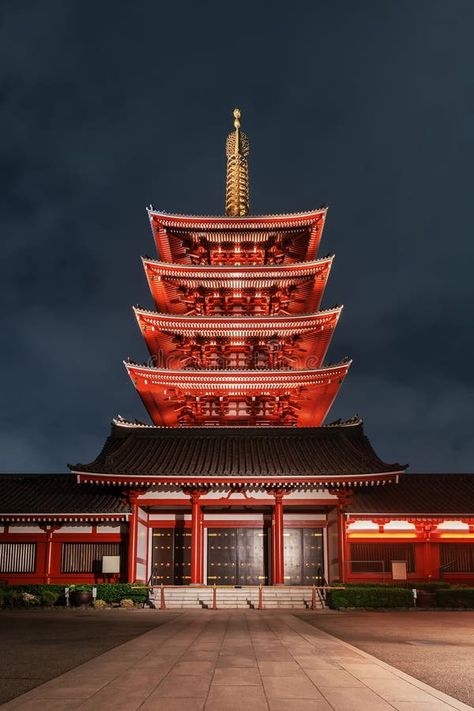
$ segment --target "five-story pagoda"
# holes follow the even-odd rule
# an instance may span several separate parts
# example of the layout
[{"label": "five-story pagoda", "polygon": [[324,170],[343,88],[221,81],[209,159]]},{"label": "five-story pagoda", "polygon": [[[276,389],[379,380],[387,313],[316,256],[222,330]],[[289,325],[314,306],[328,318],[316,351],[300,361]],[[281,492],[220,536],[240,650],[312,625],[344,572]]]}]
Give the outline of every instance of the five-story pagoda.
[{"label": "five-story pagoda", "polygon": [[188,217],[149,210],[159,260],[142,259],[156,311],[135,308],[135,314],[151,355],[151,366],[145,367],[127,362],[128,372],[155,426],[280,426],[319,427],[323,422],[351,364],[347,360],[334,366],[324,366],[323,361],[341,311],[340,307],[319,311],[322,298],[333,260],[332,256],[317,258],[326,214],[325,208],[306,213],[258,217],[249,216],[248,139],[240,129],[240,111],[235,109],[234,130],[227,139],[226,217]]}]

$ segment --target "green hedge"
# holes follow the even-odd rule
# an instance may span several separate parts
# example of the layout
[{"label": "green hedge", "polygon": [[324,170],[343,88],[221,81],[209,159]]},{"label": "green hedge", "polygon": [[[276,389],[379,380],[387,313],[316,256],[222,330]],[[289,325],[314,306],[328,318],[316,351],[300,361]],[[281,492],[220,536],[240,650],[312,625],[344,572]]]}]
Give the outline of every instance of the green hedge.
[{"label": "green hedge", "polygon": [[[34,585],[20,585],[8,586],[0,589],[0,606],[7,607],[12,607],[65,605],[64,585],[55,585],[38,584]],[[148,588],[144,585],[120,584],[97,584],[97,599],[103,600],[108,604],[119,604],[124,598],[131,599],[136,603],[142,603],[146,601]],[[35,596],[38,600],[29,602],[23,598],[24,593]],[[75,589],[92,590],[93,585],[77,585]],[[73,583],[69,587],[73,589]]]},{"label": "green hedge", "polygon": [[462,587],[456,588],[454,587],[449,589],[442,589],[437,591],[436,594],[437,605],[440,607],[451,608],[474,608],[474,588]]},{"label": "green hedge", "polygon": [[332,609],[359,607],[364,608],[388,608],[413,607],[413,598],[411,590],[403,588],[375,587],[348,587],[344,589],[334,589],[328,591],[328,604]]}]

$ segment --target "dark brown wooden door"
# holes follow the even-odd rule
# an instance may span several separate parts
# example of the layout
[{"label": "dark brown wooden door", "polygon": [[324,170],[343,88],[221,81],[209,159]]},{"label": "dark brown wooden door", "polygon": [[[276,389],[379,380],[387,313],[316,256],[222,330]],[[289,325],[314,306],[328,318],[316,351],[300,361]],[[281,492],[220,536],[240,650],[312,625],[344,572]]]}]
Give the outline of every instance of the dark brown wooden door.
[{"label": "dark brown wooden door", "polygon": [[152,536],[152,584],[160,585],[161,584],[174,584],[174,530],[170,528],[163,528],[161,529],[153,529]]},{"label": "dark brown wooden door", "polygon": [[319,583],[318,570],[324,570],[323,538],[322,529],[300,528],[286,528],[284,532],[284,580],[287,585],[310,585]]},{"label": "dark brown wooden door", "polygon": [[237,560],[236,529],[229,528],[215,529],[213,528],[208,530],[208,576],[208,584],[225,585],[233,585],[237,584]]},{"label": "dark brown wooden door", "polygon": [[152,538],[152,584],[186,584],[190,582],[191,544],[191,530],[182,528],[163,528],[159,529],[153,529]]},{"label": "dark brown wooden door", "polygon": [[245,528],[234,529],[230,528],[208,529],[208,584],[227,585],[250,585],[265,584],[268,580],[268,538],[266,530]]}]

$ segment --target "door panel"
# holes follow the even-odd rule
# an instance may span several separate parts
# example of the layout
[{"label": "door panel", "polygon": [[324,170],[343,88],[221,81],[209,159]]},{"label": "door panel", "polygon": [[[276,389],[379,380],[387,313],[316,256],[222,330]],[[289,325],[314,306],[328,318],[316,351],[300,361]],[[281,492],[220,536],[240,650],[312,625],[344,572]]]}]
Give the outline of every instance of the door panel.
[{"label": "door panel", "polygon": [[301,585],[303,559],[302,542],[301,529],[295,528],[285,528],[284,533],[284,583],[290,585]]},{"label": "door panel", "polygon": [[284,535],[284,583],[290,585],[307,585],[318,584],[318,570],[323,571],[324,565],[323,542],[323,529],[301,528],[285,528]]},{"label": "door panel", "polygon": [[191,544],[191,530],[182,528],[163,528],[153,529],[152,538],[152,583],[157,585],[164,584],[185,584],[190,582]]},{"label": "door panel", "polygon": [[220,529],[209,529],[207,534],[208,540],[208,584],[227,585],[235,585],[237,578],[236,532],[236,529],[226,528]]},{"label": "door panel", "polygon": [[268,538],[266,530],[256,529],[237,529],[237,584],[244,585],[253,585],[264,584],[267,582],[266,559],[267,544]]},{"label": "door panel", "polygon": [[170,528],[164,528],[162,529],[153,529],[152,536],[152,584],[158,585],[163,584],[174,584],[174,530]]},{"label": "door panel", "polygon": [[268,570],[267,531],[262,529],[238,528],[224,528],[220,529],[208,528],[208,584],[227,585],[251,585],[264,584],[268,579]]}]

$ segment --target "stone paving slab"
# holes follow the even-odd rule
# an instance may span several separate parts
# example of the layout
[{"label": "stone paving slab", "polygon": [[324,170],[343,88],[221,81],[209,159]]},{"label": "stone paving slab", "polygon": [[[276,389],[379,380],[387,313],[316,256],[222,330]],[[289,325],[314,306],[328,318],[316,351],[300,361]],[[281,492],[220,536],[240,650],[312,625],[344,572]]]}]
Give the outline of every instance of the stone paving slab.
[{"label": "stone paving slab", "polygon": [[375,658],[283,611],[203,611],[178,613],[172,620],[22,695],[2,706],[5,711],[68,711],[73,708],[82,711],[109,710],[130,711],[241,711],[246,708],[256,711],[466,711],[472,708]]}]

